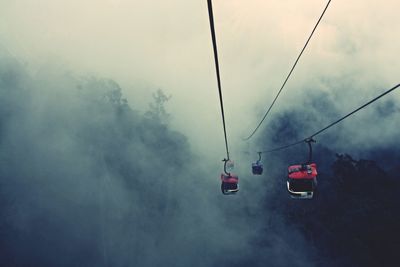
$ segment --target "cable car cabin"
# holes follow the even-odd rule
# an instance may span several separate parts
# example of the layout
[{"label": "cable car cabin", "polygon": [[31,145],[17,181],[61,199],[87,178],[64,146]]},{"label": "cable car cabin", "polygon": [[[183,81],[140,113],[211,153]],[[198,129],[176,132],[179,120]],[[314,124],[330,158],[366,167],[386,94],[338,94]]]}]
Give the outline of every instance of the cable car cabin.
[{"label": "cable car cabin", "polygon": [[224,195],[228,195],[237,193],[239,190],[238,180],[239,180],[238,176],[234,174],[227,175],[227,174],[222,173],[221,176],[221,190]]},{"label": "cable car cabin", "polygon": [[310,164],[294,165],[288,167],[287,189],[290,194],[292,198],[309,199],[313,198],[314,192],[316,188],[317,184],[317,166],[314,162]]},{"label": "cable car cabin", "polygon": [[252,163],[252,173],[255,175],[261,175],[263,172],[263,165],[261,163],[257,162],[256,163]]}]

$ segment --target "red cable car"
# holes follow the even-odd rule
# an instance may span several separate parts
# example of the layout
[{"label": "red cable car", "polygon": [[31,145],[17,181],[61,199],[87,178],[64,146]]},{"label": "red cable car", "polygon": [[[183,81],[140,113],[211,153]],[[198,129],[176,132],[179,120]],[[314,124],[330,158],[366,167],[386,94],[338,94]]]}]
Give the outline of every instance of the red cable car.
[{"label": "red cable car", "polygon": [[221,190],[224,195],[229,195],[237,193],[239,190],[238,180],[239,180],[238,176],[234,174],[230,173],[227,172],[227,164],[231,167],[233,166],[233,162],[228,159],[224,159],[224,173],[221,174]]},{"label": "red cable car", "polygon": [[239,191],[239,187],[238,182],[239,179],[237,175],[231,173],[229,174],[222,173],[221,176],[221,190],[224,195],[228,195],[237,193]]},{"label": "red cable car", "polygon": [[287,189],[290,194],[292,198],[300,198],[309,199],[313,198],[314,191],[317,185],[317,166],[314,162],[310,164],[293,165],[288,167]]},{"label": "red cable car", "polygon": [[312,199],[314,195],[314,192],[317,186],[317,167],[316,163],[311,163],[312,155],[312,151],[311,142],[316,142],[311,138],[304,141],[309,144],[309,159],[307,163],[289,166],[288,168],[287,189],[290,194],[292,198],[308,199]]}]

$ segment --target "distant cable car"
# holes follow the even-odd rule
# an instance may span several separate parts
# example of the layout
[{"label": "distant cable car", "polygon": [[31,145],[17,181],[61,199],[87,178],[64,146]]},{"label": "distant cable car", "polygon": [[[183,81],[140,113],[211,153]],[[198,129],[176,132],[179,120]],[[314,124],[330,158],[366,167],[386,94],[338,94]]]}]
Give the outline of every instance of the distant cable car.
[{"label": "distant cable car", "polygon": [[225,159],[224,160],[224,173],[221,174],[221,190],[224,195],[229,195],[237,193],[239,190],[239,185],[238,183],[239,179],[237,175],[230,173],[227,172],[227,164],[234,161],[232,161]]},{"label": "distant cable car", "polygon": [[311,138],[304,141],[309,145],[309,158],[307,162],[302,164],[294,165],[289,166],[288,168],[287,189],[293,199],[294,198],[309,199],[313,198],[315,190],[317,186],[317,167],[316,163],[311,163],[312,157],[312,148],[311,143],[316,141]]},{"label": "distant cable car", "polygon": [[261,152],[258,152],[259,156],[259,159],[254,163],[252,163],[252,173],[255,175],[261,175],[263,171],[263,165],[261,163]]}]

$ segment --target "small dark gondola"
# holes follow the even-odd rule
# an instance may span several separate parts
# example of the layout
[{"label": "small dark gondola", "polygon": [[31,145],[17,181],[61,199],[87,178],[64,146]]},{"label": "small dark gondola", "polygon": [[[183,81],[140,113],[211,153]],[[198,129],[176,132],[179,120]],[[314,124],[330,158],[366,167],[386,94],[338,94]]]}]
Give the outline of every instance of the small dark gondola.
[{"label": "small dark gondola", "polygon": [[259,159],[254,163],[252,163],[252,173],[255,175],[261,175],[263,172],[263,165],[261,163],[261,152],[258,152],[259,156]]}]

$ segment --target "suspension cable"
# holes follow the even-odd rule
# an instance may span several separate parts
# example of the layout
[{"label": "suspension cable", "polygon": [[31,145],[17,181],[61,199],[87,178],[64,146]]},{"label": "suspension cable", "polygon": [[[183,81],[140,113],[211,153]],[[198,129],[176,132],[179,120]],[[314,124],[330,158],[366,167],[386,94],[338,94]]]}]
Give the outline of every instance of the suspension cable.
[{"label": "suspension cable", "polygon": [[257,131],[266,118],[279,96],[285,86],[296,66],[300,58],[305,50],[315,31],[318,26],[328,7],[331,1],[332,0],[329,0],[324,9],[313,29],[306,42],[291,69],[289,73],[283,83],[281,87],[270,106],[257,126],[249,136],[243,139],[245,141],[250,139]]},{"label": "suspension cable", "polygon": [[220,75],[218,58],[217,47],[216,38],[214,26],[214,22],[212,6],[212,1],[208,0],[208,8],[210,25],[212,40],[214,55],[216,71],[217,80],[218,86],[219,96],[221,111],[223,126],[225,142],[227,156],[227,160],[229,160],[230,159],[226,129],[224,110],[222,93]]},{"label": "suspension cable", "polygon": [[400,84],[397,84],[397,85],[386,91],[373,99],[369,101],[365,104],[356,109],[325,127],[311,135],[303,139],[293,143],[275,148],[269,150],[263,151],[261,152],[264,153],[268,153],[277,151],[285,149],[305,142],[307,140],[311,139],[316,136],[342,121],[357,112],[376,101],[386,95],[400,87]]}]

